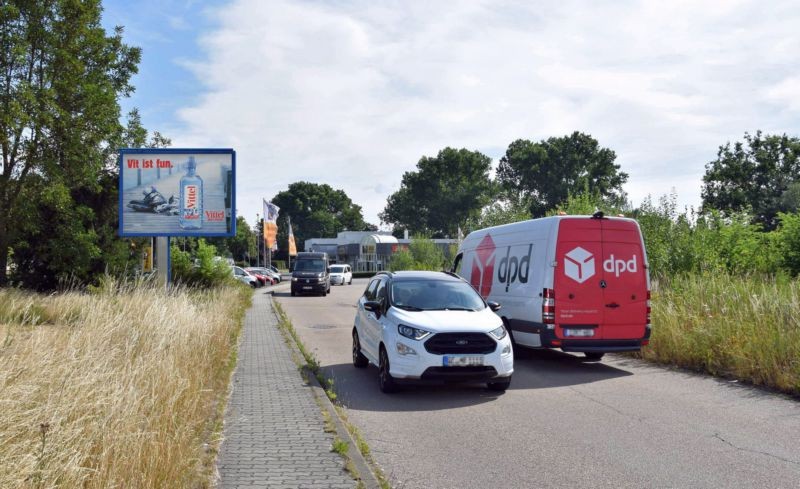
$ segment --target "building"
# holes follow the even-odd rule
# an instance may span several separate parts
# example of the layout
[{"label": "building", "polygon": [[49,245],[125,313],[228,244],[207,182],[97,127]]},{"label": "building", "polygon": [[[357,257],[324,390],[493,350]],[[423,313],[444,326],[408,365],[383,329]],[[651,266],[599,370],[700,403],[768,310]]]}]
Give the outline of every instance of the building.
[{"label": "building", "polygon": [[[407,238],[399,239],[386,232],[358,231],[346,231],[338,233],[337,238],[314,238],[306,240],[304,244],[304,250],[310,252],[327,252],[332,262],[349,264],[356,271],[379,271],[387,269],[392,255],[399,250],[407,248],[411,240]],[[450,245],[458,243],[456,239],[433,239],[434,243],[441,248],[448,257]]]}]

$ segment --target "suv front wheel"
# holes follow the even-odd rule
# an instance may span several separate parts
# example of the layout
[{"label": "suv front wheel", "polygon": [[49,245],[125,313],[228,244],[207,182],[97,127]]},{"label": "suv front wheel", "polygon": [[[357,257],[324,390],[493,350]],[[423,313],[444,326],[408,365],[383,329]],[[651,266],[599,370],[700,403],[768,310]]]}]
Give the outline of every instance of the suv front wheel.
[{"label": "suv front wheel", "polygon": [[352,336],[353,338],[353,349],[352,353],[353,361],[353,365],[357,368],[365,368],[369,364],[368,360],[361,351],[359,338],[357,330],[354,327]]},{"label": "suv front wheel", "polygon": [[397,385],[390,373],[390,366],[387,352],[383,346],[381,346],[379,357],[379,384],[380,390],[384,393],[392,393],[397,391]]}]

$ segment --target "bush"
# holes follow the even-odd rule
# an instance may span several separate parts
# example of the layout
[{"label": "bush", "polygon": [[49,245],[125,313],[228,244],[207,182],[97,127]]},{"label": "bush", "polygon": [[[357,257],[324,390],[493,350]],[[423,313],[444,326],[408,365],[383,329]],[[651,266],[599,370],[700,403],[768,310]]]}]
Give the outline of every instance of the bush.
[{"label": "bush", "polygon": [[402,249],[395,253],[390,260],[389,267],[390,271],[411,270],[425,270],[438,271],[443,270],[446,266],[447,261],[442,250],[430,239],[423,237],[416,237],[411,240],[408,249]]},{"label": "bush", "polygon": [[779,213],[780,226],[776,234],[775,247],[779,252],[781,259],[781,266],[788,272],[794,276],[800,275],[800,213],[789,214]]},{"label": "bush", "polygon": [[225,261],[217,259],[217,249],[200,238],[193,260],[189,252],[185,252],[176,246],[172,246],[171,250],[172,266],[172,279],[174,283],[198,287],[214,287],[235,282],[231,272],[231,268]]}]

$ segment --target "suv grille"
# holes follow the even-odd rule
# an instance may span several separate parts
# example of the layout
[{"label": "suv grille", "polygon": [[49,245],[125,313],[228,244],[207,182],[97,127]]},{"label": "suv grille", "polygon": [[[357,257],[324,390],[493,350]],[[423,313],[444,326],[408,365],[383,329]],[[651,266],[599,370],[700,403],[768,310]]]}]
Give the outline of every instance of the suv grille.
[{"label": "suv grille", "polygon": [[424,344],[426,351],[432,354],[442,355],[449,354],[488,354],[494,352],[497,346],[496,342],[486,334],[480,333],[440,333],[435,335]]}]

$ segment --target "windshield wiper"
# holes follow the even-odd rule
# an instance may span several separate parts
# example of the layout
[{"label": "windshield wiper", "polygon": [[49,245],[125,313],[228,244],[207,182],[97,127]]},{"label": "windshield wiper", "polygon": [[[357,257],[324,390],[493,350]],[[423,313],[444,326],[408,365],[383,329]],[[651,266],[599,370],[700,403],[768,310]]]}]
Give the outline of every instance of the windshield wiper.
[{"label": "windshield wiper", "polygon": [[467,311],[474,312],[475,310],[470,308],[454,307],[446,307],[442,308],[437,308],[427,309],[425,310],[436,311],[446,310],[449,311]]},{"label": "windshield wiper", "polygon": [[400,304],[396,304],[393,306],[403,310],[412,311],[423,311],[423,309],[415,306]]}]

